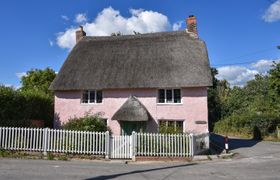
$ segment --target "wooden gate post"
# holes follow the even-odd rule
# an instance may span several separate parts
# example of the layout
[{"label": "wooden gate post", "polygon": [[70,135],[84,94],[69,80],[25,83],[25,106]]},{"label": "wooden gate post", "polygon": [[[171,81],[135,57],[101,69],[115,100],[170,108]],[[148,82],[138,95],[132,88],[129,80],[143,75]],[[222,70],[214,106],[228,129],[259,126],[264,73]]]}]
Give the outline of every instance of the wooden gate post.
[{"label": "wooden gate post", "polygon": [[190,154],[192,158],[195,154],[196,148],[196,144],[194,135],[191,133],[190,135],[189,133],[190,141]]},{"label": "wooden gate post", "polygon": [[43,144],[44,142],[43,147],[43,155],[46,156],[47,154],[47,144],[49,137],[48,136],[48,132],[49,128],[44,128],[43,133]]},{"label": "wooden gate post", "polygon": [[105,159],[108,160],[109,160],[110,152],[110,138],[109,131],[106,131],[105,136]]},{"label": "wooden gate post", "polygon": [[132,156],[132,161],[136,161],[136,146],[137,142],[136,144],[137,139],[136,141],[136,135],[135,131],[133,131],[131,137],[132,141],[131,142],[131,151],[132,155],[131,158]]}]

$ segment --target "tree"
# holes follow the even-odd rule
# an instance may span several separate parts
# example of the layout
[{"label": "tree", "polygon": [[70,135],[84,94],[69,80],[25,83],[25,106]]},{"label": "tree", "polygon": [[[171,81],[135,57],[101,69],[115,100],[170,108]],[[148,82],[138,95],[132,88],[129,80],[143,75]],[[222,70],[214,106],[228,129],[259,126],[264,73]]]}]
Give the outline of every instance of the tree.
[{"label": "tree", "polygon": [[273,105],[276,111],[279,115],[280,117],[280,62],[278,63],[274,62],[273,67],[269,72],[269,82],[270,92],[269,92],[271,96]]},{"label": "tree", "polygon": [[219,120],[221,116],[221,108],[218,93],[217,89],[219,81],[219,80],[215,77],[218,73],[217,69],[213,68],[211,68],[211,72],[212,76],[213,86],[208,88],[208,108],[209,124],[209,128],[211,132],[215,123],[215,122]]},{"label": "tree", "polygon": [[22,85],[21,90],[26,91],[28,90],[39,91],[43,92],[48,95],[52,96],[52,92],[48,89],[51,83],[54,79],[56,75],[54,70],[50,69],[51,68],[47,68],[43,70],[37,69],[33,69],[27,72],[27,74],[21,78],[21,81]]},{"label": "tree", "polygon": [[223,90],[218,90],[217,96],[220,97],[216,99],[218,99],[221,105],[221,119],[216,121],[214,131],[220,133],[229,133],[239,135],[248,135],[252,134],[256,135],[256,130],[258,130],[261,136],[265,136],[275,132],[276,127],[280,125],[280,63],[274,63],[272,68],[266,75],[257,74],[253,80],[247,82],[247,84],[243,87],[232,87],[228,91],[220,80],[217,87],[224,87]]}]

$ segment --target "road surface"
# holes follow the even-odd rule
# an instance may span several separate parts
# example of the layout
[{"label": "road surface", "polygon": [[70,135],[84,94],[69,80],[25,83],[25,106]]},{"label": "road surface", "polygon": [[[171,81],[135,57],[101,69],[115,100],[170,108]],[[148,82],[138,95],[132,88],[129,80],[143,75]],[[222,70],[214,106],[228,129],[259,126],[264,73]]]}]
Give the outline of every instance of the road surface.
[{"label": "road surface", "polygon": [[133,164],[125,164],[121,162],[81,161],[60,161],[38,160],[9,159],[5,158],[0,159],[0,179],[19,179],[23,180],[54,179],[63,179],[67,180],[78,179],[99,180],[104,179],[141,180],[155,179],[156,180],[179,179],[214,180],[230,179],[231,180],[242,179],[259,180],[257,179],[273,180],[280,179],[280,143],[266,142],[259,142],[247,140],[230,139],[230,146],[234,152],[238,152],[240,154],[235,159],[217,160],[195,163],[167,163],[145,164],[141,163]]}]

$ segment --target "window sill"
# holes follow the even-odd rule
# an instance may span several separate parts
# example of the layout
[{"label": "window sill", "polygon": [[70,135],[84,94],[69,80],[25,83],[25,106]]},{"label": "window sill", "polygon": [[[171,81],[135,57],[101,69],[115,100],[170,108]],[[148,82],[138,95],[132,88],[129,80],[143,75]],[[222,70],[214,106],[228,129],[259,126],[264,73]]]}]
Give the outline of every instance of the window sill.
[{"label": "window sill", "polygon": [[157,105],[162,106],[169,105],[173,105],[171,106],[175,105],[174,106],[178,105],[180,105],[178,106],[183,105],[183,103],[157,103]]},{"label": "window sill", "polygon": [[87,106],[98,105],[102,105],[104,103],[79,103],[83,106]]}]

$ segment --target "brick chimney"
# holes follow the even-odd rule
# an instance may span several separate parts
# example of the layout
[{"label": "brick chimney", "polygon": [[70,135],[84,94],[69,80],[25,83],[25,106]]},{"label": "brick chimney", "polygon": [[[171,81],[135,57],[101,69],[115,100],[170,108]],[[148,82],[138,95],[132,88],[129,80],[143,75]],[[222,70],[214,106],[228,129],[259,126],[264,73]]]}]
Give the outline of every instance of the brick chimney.
[{"label": "brick chimney", "polygon": [[190,15],[186,20],[187,28],[187,32],[191,33],[197,36],[198,36],[197,27],[197,21],[195,16],[194,15]]},{"label": "brick chimney", "polygon": [[76,31],[76,43],[80,40],[85,36],[86,36],[86,32],[83,31],[83,26],[80,26],[80,30]]}]

